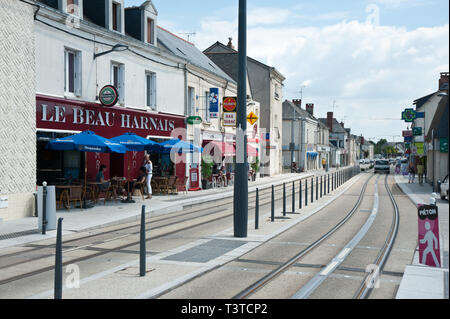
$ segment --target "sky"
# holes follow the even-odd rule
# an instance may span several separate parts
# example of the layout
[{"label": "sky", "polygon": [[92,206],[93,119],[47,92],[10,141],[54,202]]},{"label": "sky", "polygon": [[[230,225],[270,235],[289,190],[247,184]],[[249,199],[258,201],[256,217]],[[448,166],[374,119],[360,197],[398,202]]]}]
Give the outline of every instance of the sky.
[{"label": "sky", "polygon": [[[440,72],[449,72],[449,1],[445,0],[308,0],[301,1],[286,0],[248,0],[248,56],[274,67],[286,77],[283,93],[284,99],[295,99],[303,97],[304,103],[315,103],[315,117],[326,117],[326,113],[334,110],[335,119],[343,121],[353,134],[377,141],[382,138],[392,141],[402,141],[401,135],[408,125],[399,119],[404,108],[413,107],[413,101],[438,90]],[[218,41],[227,44],[230,36],[236,48],[238,41],[238,1],[178,0],[152,0],[158,12],[158,25],[193,42],[201,51]],[[139,0],[125,0],[125,6],[139,5],[145,1]]]}]

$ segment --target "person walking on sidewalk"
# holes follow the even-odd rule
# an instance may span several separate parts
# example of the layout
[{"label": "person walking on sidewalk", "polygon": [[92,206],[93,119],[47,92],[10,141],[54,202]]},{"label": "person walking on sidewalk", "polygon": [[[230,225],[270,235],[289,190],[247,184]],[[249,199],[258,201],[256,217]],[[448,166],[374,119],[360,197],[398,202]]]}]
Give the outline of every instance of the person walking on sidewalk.
[{"label": "person walking on sidewalk", "polygon": [[152,198],[152,194],[151,181],[152,177],[153,165],[150,159],[150,155],[148,154],[146,154],[144,160],[144,166],[146,170],[147,174],[146,182],[147,188],[147,195],[146,199],[150,199]]},{"label": "person walking on sidewalk", "polygon": [[324,170],[326,170],[326,167],[327,161],[325,157],[323,157],[322,160],[322,165]]},{"label": "person walking on sidewalk", "polygon": [[414,183],[415,175],[416,171],[415,173],[415,168],[413,163],[410,163],[408,169],[409,176],[409,180],[408,183]]},{"label": "person walking on sidewalk", "polygon": [[419,181],[419,185],[422,186],[423,184],[424,167],[424,164],[423,166],[422,160],[420,160],[417,166],[417,173]]}]

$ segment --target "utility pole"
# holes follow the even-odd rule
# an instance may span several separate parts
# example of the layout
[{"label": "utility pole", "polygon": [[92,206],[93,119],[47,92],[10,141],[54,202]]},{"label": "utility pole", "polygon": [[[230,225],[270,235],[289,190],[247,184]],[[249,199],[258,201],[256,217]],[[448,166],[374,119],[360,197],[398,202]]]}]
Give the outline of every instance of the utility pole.
[{"label": "utility pole", "polygon": [[247,237],[248,219],[248,171],[247,148],[247,138],[246,134],[247,126],[247,88],[246,84],[247,78],[247,0],[239,0],[239,28],[238,51],[239,68],[238,79],[237,110],[237,132],[236,149],[237,155],[234,194],[234,237],[241,238]]}]

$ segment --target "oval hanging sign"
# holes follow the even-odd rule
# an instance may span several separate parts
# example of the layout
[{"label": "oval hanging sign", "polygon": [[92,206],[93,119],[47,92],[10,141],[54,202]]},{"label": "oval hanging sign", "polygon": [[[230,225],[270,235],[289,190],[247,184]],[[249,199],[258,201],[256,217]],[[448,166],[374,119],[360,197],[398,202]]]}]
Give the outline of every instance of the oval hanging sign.
[{"label": "oval hanging sign", "polygon": [[187,118],[187,123],[192,125],[197,124],[201,124],[202,122],[202,118],[198,116],[192,116]]},{"label": "oval hanging sign", "polygon": [[237,104],[236,98],[232,97],[225,97],[223,101],[223,111],[226,112],[235,112]]},{"label": "oval hanging sign", "polygon": [[100,90],[99,97],[100,102],[103,106],[110,107],[114,106],[117,103],[119,95],[117,90],[114,86],[110,85],[107,85]]}]

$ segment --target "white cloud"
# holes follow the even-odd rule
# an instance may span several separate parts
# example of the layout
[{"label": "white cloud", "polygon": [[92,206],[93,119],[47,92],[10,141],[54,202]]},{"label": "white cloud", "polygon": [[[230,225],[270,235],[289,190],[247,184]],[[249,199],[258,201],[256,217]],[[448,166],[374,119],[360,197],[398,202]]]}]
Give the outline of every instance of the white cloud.
[{"label": "white cloud", "polygon": [[269,25],[280,24],[286,21],[291,15],[291,11],[286,9],[274,8],[270,8],[264,7],[262,8],[257,8],[249,10],[248,19],[247,23],[249,27],[260,25]]},{"label": "white cloud", "polygon": [[[308,82],[308,87],[304,89],[304,101],[315,103],[318,117],[325,117],[335,99],[340,107],[335,110],[337,119],[347,117],[346,121],[354,134],[378,135],[382,129],[385,134],[397,134],[404,127],[401,121],[370,121],[371,118],[399,118],[401,111],[416,99],[437,90],[439,73],[449,70],[449,25],[411,30],[404,28],[372,25],[356,21],[343,21],[337,24],[321,27],[304,28],[298,27],[279,27],[272,25],[259,25],[248,28],[248,52],[249,56],[275,67],[287,77],[283,96],[290,99],[299,97],[299,86]],[[237,21],[204,21],[202,30],[197,34],[197,43],[202,50],[217,41],[225,43],[230,35],[237,47]]]}]

